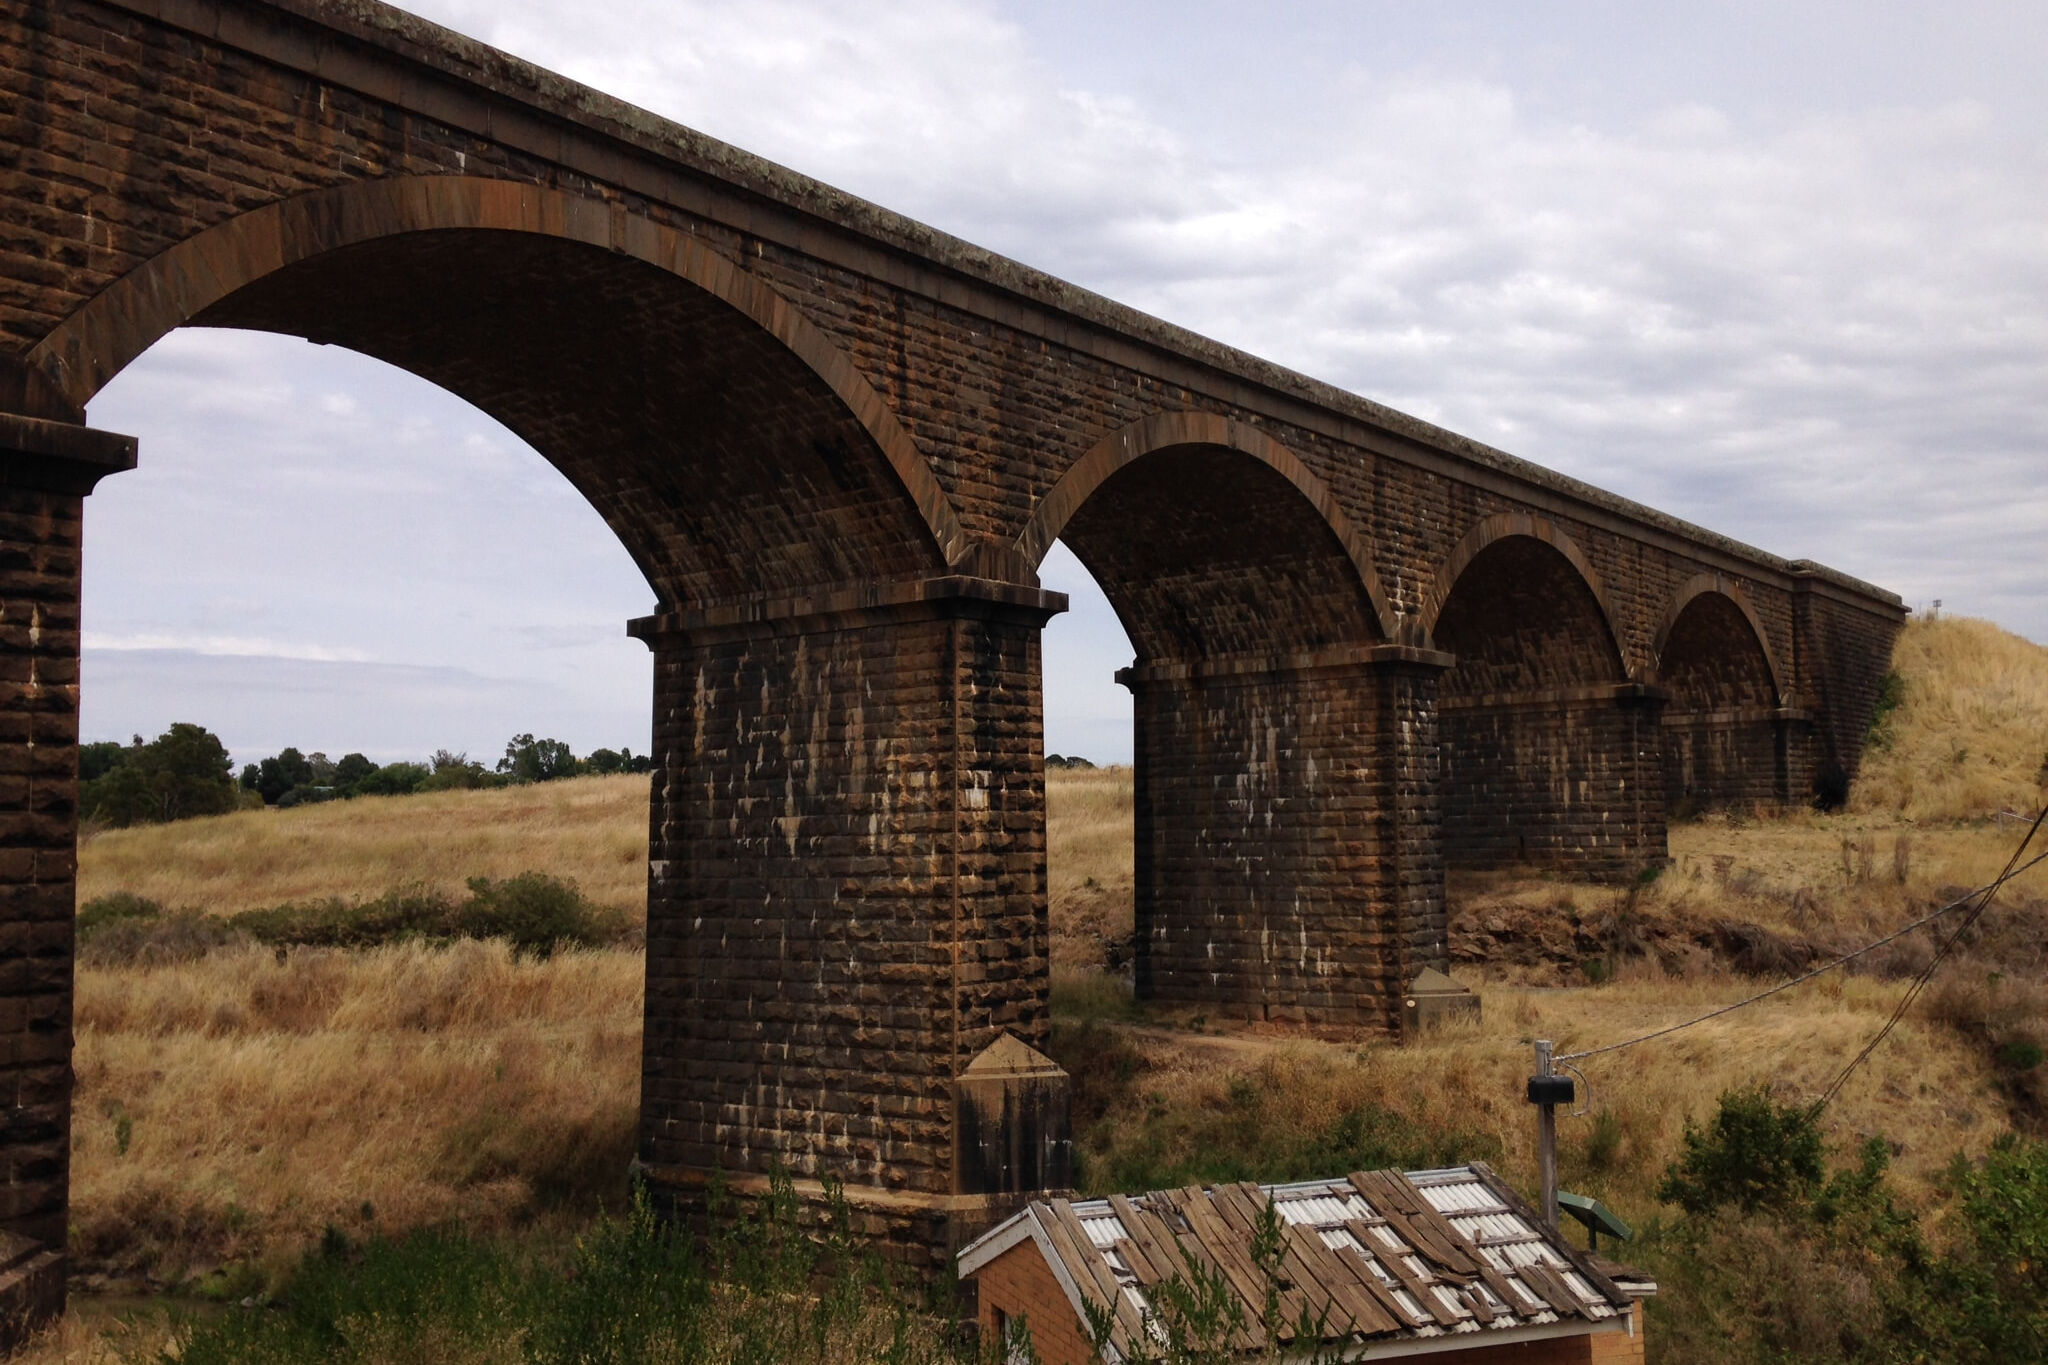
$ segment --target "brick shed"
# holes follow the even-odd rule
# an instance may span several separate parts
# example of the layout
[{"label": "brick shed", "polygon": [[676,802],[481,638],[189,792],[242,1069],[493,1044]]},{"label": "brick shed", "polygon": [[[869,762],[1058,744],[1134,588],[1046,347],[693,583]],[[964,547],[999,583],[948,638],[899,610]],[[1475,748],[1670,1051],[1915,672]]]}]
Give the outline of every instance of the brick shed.
[{"label": "brick shed", "polygon": [[1113,1322],[1104,1359],[1129,1362],[1161,1356],[1189,1290],[1218,1306],[1228,1340],[1248,1357],[1267,1349],[1268,1291],[1276,1295],[1275,1331],[1282,1359],[1380,1360],[1426,1356],[1445,1365],[1618,1365],[1645,1359],[1640,1301],[1656,1291],[1649,1278],[1571,1246],[1485,1164],[1435,1170],[1359,1172],[1343,1178],[1277,1185],[1233,1184],[1087,1201],[1037,1200],[960,1251],[959,1275],[973,1285],[983,1341],[1016,1341],[1025,1332],[1043,1365],[1080,1365],[1098,1359],[1090,1320]]}]

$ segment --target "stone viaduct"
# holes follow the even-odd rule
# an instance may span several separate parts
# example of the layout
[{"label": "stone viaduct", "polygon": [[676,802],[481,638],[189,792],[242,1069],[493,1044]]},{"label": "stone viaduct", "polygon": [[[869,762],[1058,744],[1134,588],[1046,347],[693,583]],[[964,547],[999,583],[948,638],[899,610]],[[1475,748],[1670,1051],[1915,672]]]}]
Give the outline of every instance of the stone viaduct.
[{"label": "stone viaduct", "polygon": [[1403,982],[1444,955],[1444,867],[1528,863],[1613,880],[1660,860],[1673,805],[1802,800],[1850,774],[1902,612],[1898,598],[1814,564],[1770,556],[1108,302],[368,0],[0,0],[0,1168],[0,1275],[60,1277],[67,1211],[81,505],[98,478],[133,465],[135,442],[84,425],[86,402],[157,338],[182,325],[264,329],[361,350],[449,388],[530,441],[596,506],[644,571],[658,609],[630,627],[654,653],[652,837],[640,1166],[654,1186],[686,1201],[716,1169],[746,1188],[779,1162],[808,1183],[837,1176],[870,1231],[934,1250],[1061,1170],[1058,1154],[994,1131],[963,1097],[990,1075],[1014,1112],[1029,1053],[1048,1028],[1040,630],[1064,599],[1037,586],[1035,565],[1059,537],[1099,579],[1135,645],[1139,991],[1240,1016],[1386,1028]]}]

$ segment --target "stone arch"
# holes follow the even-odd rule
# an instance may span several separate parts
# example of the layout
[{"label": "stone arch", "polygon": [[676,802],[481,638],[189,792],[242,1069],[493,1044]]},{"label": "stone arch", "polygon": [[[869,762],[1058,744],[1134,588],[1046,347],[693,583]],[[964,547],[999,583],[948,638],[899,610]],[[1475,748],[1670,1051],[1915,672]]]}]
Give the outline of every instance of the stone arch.
[{"label": "stone arch", "polygon": [[[511,234],[579,247],[637,263],[696,288],[765,334],[830,396],[879,452],[929,540],[935,567],[968,564],[974,549],[942,488],[896,416],[840,349],[786,299],[696,237],[627,212],[618,204],[517,181],[457,176],[426,176],[370,180],[307,193],[239,215],[178,243],[122,277],[48,334],[26,359],[53,392],[80,409],[117,372],[168,331],[190,323],[238,324],[216,316],[242,292],[317,258],[431,233]],[[330,340],[309,328],[308,340]]]},{"label": "stone arch", "polygon": [[1785,747],[1784,681],[1758,616],[1739,587],[1720,575],[1701,573],[1681,585],[1654,641],[1658,684],[1670,696],[1662,717],[1663,781],[1672,813],[1681,816],[1716,807],[1782,801],[1789,795],[1788,754]]},{"label": "stone arch", "polygon": [[1542,543],[1565,559],[1592,597],[1622,673],[1632,675],[1622,634],[1602,579],[1575,541],[1553,522],[1527,513],[1515,512],[1490,515],[1471,527],[1440,568],[1422,606],[1418,619],[1423,641],[1433,644],[1446,602],[1466,570],[1482,554],[1509,538],[1524,537]]},{"label": "stone arch", "polygon": [[1578,546],[1555,525],[1526,513],[1486,517],[1468,532],[1440,569],[1418,622],[1429,642],[1455,659],[1438,683],[1444,855],[1448,865],[1481,868],[1534,864],[1570,876],[1619,881],[1664,856],[1657,694],[1632,679],[1605,587]]},{"label": "stone arch", "polygon": [[1371,563],[1367,545],[1325,483],[1295,453],[1251,424],[1209,413],[1183,410],[1156,412],[1100,439],[1040,498],[1014,547],[1025,564],[1035,567],[1088,502],[1111,481],[1143,459],[1175,449],[1227,451],[1259,463],[1277,477],[1268,481],[1276,487],[1283,481],[1306,502],[1341,552],[1366,600],[1370,627],[1377,639],[1391,639],[1392,612]]},{"label": "stone arch", "polygon": [[1657,681],[1666,682],[1666,653],[1681,619],[1702,597],[1712,594],[1724,599],[1745,622],[1767,672],[1774,702],[1783,704],[1786,697],[1784,674],[1771,647],[1769,637],[1753,605],[1739,586],[1721,574],[1703,573],[1693,576],[1680,586],[1656,634],[1652,649]]}]

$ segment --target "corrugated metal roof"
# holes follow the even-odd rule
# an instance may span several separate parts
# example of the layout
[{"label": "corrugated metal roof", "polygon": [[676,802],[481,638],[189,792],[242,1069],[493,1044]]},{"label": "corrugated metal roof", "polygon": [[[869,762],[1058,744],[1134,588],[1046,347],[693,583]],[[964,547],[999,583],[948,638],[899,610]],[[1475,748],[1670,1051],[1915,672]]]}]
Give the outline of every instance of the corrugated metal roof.
[{"label": "corrugated metal roof", "polygon": [[1241,1321],[1237,1342],[1245,1351],[1263,1349],[1268,1281],[1279,1292],[1281,1345],[1307,1349],[1296,1324],[1315,1323],[1323,1344],[1498,1333],[1575,1321],[1592,1330],[1614,1325],[1634,1297],[1655,1290],[1646,1280],[1625,1290],[1558,1234],[1547,1232],[1529,1207],[1484,1165],[1413,1172],[1362,1172],[1336,1179],[1263,1186],[1246,1183],[1087,1201],[1039,1201],[962,1252],[963,1274],[984,1263],[976,1249],[1011,1245],[1026,1232],[1080,1297],[1117,1314],[1113,1343],[1127,1356],[1136,1332],[1160,1339],[1154,1289],[1167,1280],[1203,1277],[1224,1285]]}]

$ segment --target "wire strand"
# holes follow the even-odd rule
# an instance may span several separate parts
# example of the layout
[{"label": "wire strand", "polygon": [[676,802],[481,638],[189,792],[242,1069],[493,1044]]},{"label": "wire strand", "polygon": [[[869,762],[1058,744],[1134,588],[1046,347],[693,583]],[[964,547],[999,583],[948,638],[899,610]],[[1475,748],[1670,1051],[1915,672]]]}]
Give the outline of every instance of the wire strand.
[{"label": "wire strand", "polygon": [[[1557,1056],[1555,1062],[1575,1061],[1628,1048],[1681,1031],[1748,1006],[1819,977],[1975,902],[1982,895],[1985,904],[2005,882],[2048,859],[2046,851],[2017,866],[2012,861],[1996,881],[1975,889],[1886,936],[1828,962],[1801,975],[1691,1019],[1620,1042]],[[1981,906],[1936,957],[1937,961],[1981,912]],[[2015,862],[2032,837],[2032,829],[2014,856]],[[2034,828],[2038,829],[2042,821],[2037,817]]]},{"label": "wire strand", "polygon": [[[1842,1070],[1809,1110],[1809,1116],[1818,1116],[1839,1092],[1850,1076],[1877,1049],[1896,1027],[1944,960],[1988,908],[2000,888],[2016,874],[2016,866],[2048,816],[2047,806],[2035,818],[1998,878],[1985,889],[1977,904],[1942,944],[1925,968],[1917,975],[1884,1024],[1866,1046]],[[2048,855],[2037,855],[2035,862]]]}]

